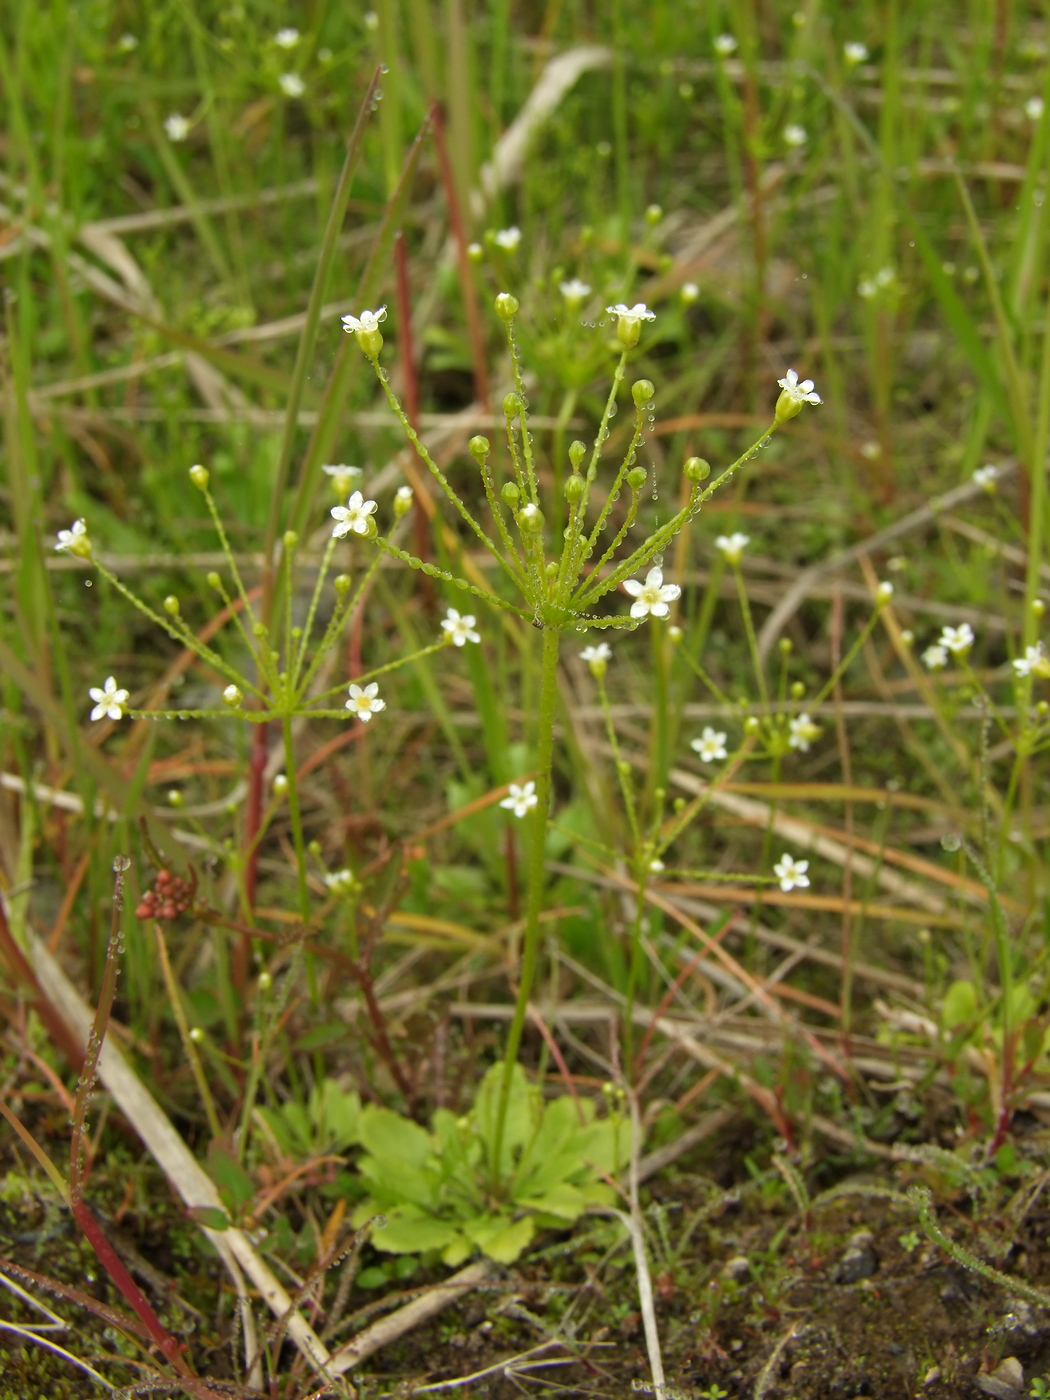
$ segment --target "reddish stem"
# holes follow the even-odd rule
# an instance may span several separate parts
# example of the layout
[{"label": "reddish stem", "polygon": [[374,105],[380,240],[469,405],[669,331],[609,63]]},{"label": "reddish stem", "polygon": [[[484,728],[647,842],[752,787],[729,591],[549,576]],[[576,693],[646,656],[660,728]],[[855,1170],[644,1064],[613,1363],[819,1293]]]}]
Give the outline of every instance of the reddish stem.
[{"label": "reddish stem", "polygon": [[[407,251],[403,231],[399,231],[395,238],[394,253],[399,334],[399,347],[406,415],[413,429],[418,432],[420,404],[419,383],[411,320],[411,303]],[[433,557],[428,515],[421,502],[417,501],[414,510],[414,530],[416,554],[426,561]],[[424,575],[421,579],[423,597],[429,611],[434,612],[435,599],[432,580]]]},{"label": "reddish stem", "polygon": [[[268,755],[268,723],[262,722],[255,726],[249,763],[249,786],[245,838],[245,844],[248,854],[245,870],[245,891],[249,908],[255,908],[258,872],[258,846],[257,839],[262,816],[264,776]],[[246,947],[242,945],[239,955],[244,957],[244,978],[246,982],[248,961],[250,957],[250,939]],[[243,990],[243,984],[238,982],[238,990]]]}]

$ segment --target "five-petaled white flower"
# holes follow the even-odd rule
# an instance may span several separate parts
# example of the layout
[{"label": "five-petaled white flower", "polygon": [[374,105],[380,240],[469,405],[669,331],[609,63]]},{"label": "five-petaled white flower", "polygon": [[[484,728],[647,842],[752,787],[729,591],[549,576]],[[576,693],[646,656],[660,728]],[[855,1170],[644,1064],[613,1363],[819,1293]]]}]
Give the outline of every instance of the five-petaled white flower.
[{"label": "five-petaled white flower", "polygon": [[994,464],[985,464],[973,472],[973,481],[989,493],[995,492],[997,479],[999,475],[999,470]]},{"label": "five-petaled white flower", "polygon": [[947,665],[948,657],[948,651],[943,645],[932,644],[923,651],[921,659],[925,667],[929,670],[934,671],[942,669]]},{"label": "five-petaled white flower", "polygon": [[806,128],[798,124],[788,124],[783,130],[783,138],[786,145],[791,148],[798,148],[806,144],[807,138]]},{"label": "five-petaled white flower", "polygon": [[278,84],[283,94],[289,98],[296,99],[302,97],[305,91],[305,85],[301,76],[293,71],[279,75]]},{"label": "five-petaled white flower", "polygon": [[1046,678],[1050,676],[1050,658],[1046,655],[1042,642],[1038,642],[1033,646],[1027,646],[1024,655],[1011,661],[1017,677],[1024,677],[1035,675]]},{"label": "five-petaled white flower", "polygon": [[191,128],[191,123],[186,117],[178,113],[172,113],[164,120],[164,128],[169,140],[176,143],[184,141],[188,135]]},{"label": "five-petaled white flower", "polygon": [[809,887],[810,881],[807,873],[809,862],[806,860],[796,861],[788,853],[784,853],[779,862],[774,865],[773,870],[779,881],[780,887],[783,892],[789,892],[796,887],[801,888]]},{"label": "five-petaled white flower", "polygon": [[615,315],[622,321],[626,321],[630,323],[637,323],[654,320],[656,313],[648,309],[644,303],[636,303],[633,307],[629,307],[624,303],[619,303],[605,308],[607,313]]},{"label": "five-petaled white flower", "polygon": [[60,530],[57,535],[57,541],[54,548],[57,552],[68,552],[81,557],[89,557],[91,552],[91,546],[85,519],[79,517],[68,530]]},{"label": "five-petaled white flower", "polygon": [[364,722],[370,721],[372,715],[385,709],[385,701],[378,697],[378,683],[372,682],[362,688],[355,683],[349,686],[349,698],[344,706],[354,713],[358,719]]},{"label": "five-petaled white flower", "polygon": [[520,244],[522,235],[520,230],[516,225],[497,231],[494,236],[494,244],[505,251],[514,252]]},{"label": "five-petaled white flower", "polygon": [[462,615],[455,609],[450,607],[445,618],[441,622],[441,626],[445,633],[445,639],[458,647],[463,647],[467,641],[475,643],[480,643],[480,636],[475,629],[476,619],[474,615]]},{"label": "five-petaled white flower", "polygon": [[375,311],[363,310],[358,317],[350,314],[342,316],[341,320],[344,328],[347,332],[360,332],[369,333],[378,329],[381,322],[386,319],[386,305]]},{"label": "five-petaled white flower", "polygon": [[123,716],[123,709],[129,697],[128,689],[118,688],[114,676],[109,676],[106,680],[103,688],[91,687],[88,694],[96,703],[90,714],[92,722],[107,717],[112,720],[120,720]]},{"label": "five-petaled white flower", "polygon": [[729,563],[734,564],[739,563],[744,550],[750,542],[750,537],[740,532],[735,532],[729,536],[721,535],[716,538],[715,543],[716,548],[723,553]]},{"label": "five-petaled white flower", "polygon": [[810,744],[818,738],[822,732],[819,726],[812,721],[808,713],[804,712],[789,720],[789,734],[788,743],[790,748],[805,752],[809,750]]},{"label": "five-petaled white flower", "polygon": [[975,640],[975,635],[970,625],[965,622],[956,627],[944,626],[939,641],[939,645],[955,655],[963,655],[969,651]]},{"label": "five-petaled white flower", "polygon": [[377,510],[377,503],[373,500],[366,501],[360,491],[354,491],[349,498],[346,506],[331,507],[330,515],[338,522],[333,529],[333,536],[340,539],[351,532],[364,535],[369,532],[371,515]]},{"label": "five-petaled white flower", "polygon": [[274,35],[274,43],[279,47],[286,49],[294,48],[298,44],[300,37],[298,29],[291,27],[283,27]]},{"label": "five-petaled white flower", "polygon": [[697,754],[702,762],[706,763],[727,758],[726,740],[727,736],[725,732],[718,732],[709,726],[705,726],[700,737],[691,741],[691,747]]},{"label": "five-petaled white flower", "polygon": [[794,369],[789,368],[784,378],[778,380],[778,384],[785,394],[792,402],[800,406],[805,403],[817,405],[822,404],[822,399],[814,390],[814,382],[808,379],[800,382]]},{"label": "five-petaled white flower", "polygon": [[530,780],[521,785],[511,782],[508,789],[508,796],[499,803],[500,807],[511,810],[516,817],[524,818],[527,814],[539,801],[535,791],[535,782]]},{"label": "five-petaled white flower", "polygon": [[604,675],[608,663],[612,655],[611,649],[607,643],[601,642],[596,645],[589,645],[581,651],[580,657],[589,667],[594,675],[600,678]]},{"label": "five-petaled white flower", "polygon": [[737,41],[734,36],[728,33],[724,33],[717,36],[713,42],[713,46],[716,52],[721,56],[726,57],[732,54],[737,48]]},{"label": "five-petaled white flower", "polygon": [[574,278],[559,284],[559,289],[565,300],[571,304],[582,302],[590,293],[592,289],[590,285],[578,278]]},{"label": "five-petaled white flower", "polygon": [[644,583],[630,579],[624,581],[623,587],[636,600],[629,611],[632,618],[641,619],[650,614],[658,618],[666,617],[669,612],[668,604],[680,597],[681,589],[677,584],[663,584],[663,570],[659,567],[654,567],[648,573]]},{"label": "five-petaled white flower", "polygon": [[339,870],[326,873],[324,877],[324,882],[327,888],[334,894],[344,896],[353,892],[357,887],[358,882],[351,869],[344,868]]},{"label": "five-petaled white flower", "polygon": [[849,41],[844,44],[843,50],[846,61],[850,66],[855,66],[866,61],[869,55],[868,47],[862,42],[856,41]]}]

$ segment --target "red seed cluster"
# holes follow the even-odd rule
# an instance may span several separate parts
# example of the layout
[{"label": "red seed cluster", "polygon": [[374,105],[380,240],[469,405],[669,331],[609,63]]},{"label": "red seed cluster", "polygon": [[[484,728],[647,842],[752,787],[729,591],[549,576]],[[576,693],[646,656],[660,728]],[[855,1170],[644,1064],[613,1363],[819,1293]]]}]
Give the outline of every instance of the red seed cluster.
[{"label": "red seed cluster", "polygon": [[153,888],[145,892],[136,910],[137,917],[170,920],[186,912],[191,906],[195,891],[192,883],[162,868],[157,874]]}]

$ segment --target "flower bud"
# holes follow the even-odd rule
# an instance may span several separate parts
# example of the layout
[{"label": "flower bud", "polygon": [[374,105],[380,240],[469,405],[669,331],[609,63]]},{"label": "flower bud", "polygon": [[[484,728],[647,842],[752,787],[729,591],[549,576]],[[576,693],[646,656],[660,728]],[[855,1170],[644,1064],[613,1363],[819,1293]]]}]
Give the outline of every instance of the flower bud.
[{"label": "flower bud", "polygon": [[645,483],[647,475],[646,469],[639,465],[632,468],[627,474],[626,479],[630,489],[634,492],[639,491]]},{"label": "flower bud", "polygon": [[283,546],[286,553],[290,553],[297,547],[299,536],[295,531],[289,530],[283,534]]},{"label": "flower bud", "polygon": [[234,684],[230,684],[223,691],[222,697],[224,702],[229,708],[234,709],[239,708],[243,701],[243,694],[239,687]]},{"label": "flower bud", "polygon": [[1035,706],[1036,712],[1040,718],[1045,718],[1050,712],[1050,703],[1045,700],[1041,700]]},{"label": "flower bud", "polygon": [[913,631],[909,629],[903,629],[900,635],[901,642],[906,647],[912,646],[915,640]]},{"label": "flower bud", "polygon": [[519,527],[524,533],[537,534],[542,530],[544,523],[544,517],[538,507],[532,503],[527,503],[517,515],[517,522]]},{"label": "flower bud", "polygon": [[400,519],[412,508],[414,498],[412,489],[406,485],[402,485],[396,491],[393,502],[394,517]]},{"label": "flower bud", "polygon": [[210,571],[206,577],[206,581],[211,588],[217,592],[221,592],[223,588],[221,577],[216,571]]},{"label": "flower bud", "polygon": [[335,577],[333,581],[333,585],[340,599],[344,598],[351,588],[352,582],[351,576],[344,574],[340,574]]},{"label": "flower bud", "polygon": [[177,809],[182,807],[184,801],[182,792],[177,789],[170,789],[167,794],[167,801],[169,806]]},{"label": "flower bud", "polygon": [[204,1039],[204,1032],[202,1028],[198,1027],[192,1027],[188,1033],[189,1039],[195,1043],[201,1043]]},{"label": "flower bud", "polygon": [[500,293],[495,300],[495,307],[497,314],[504,323],[509,324],[517,313],[520,306],[519,300],[510,293]]},{"label": "flower bud", "polygon": [[477,242],[471,242],[467,248],[467,255],[469,260],[474,263],[480,262],[483,256],[484,251],[481,244]]},{"label": "flower bud", "polygon": [[875,593],[875,602],[877,606],[883,606],[888,603],[892,596],[894,591],[893,584],[888,581],[881,581],[877,586]]},{"label": "flower bud", "polygon": [[645,222],[650,226],[654,226],[659,223],[663,216],[663,212],[662,208],[659,204],[653,203],[645,209]]},{"label": "flower bud", "polygon": [[753,715],[749,715],[744,719],[743,726],[745,732],[749,735],[756,735],[760,732],[761,726],[759,718]]},{"label": "flower bud", "polygon": [[804,683],[800,681],[796,681],[791,684],[790,691],[792,698],[798,700],[804,697],[806,690]]},{"label": "flower bud", "polygon": [[667,635],[668,639],[672,644],[677,645],[682,641],[684,634],[682,628],[676,624],[673,624],[667,628]]},{"label": "flower bud", "polygon": [[639,409],[651,401],[655,394],[655,387],[649,379],[641,379],[632,384],[632,396],[635,404]]},{"label": "flower bud", "polygon": [[511,508],[515,507],[520,499],[520,491],[515,482],[505,482],[501,489],[501,496],[504,502]]},{"label": "flower bud", "polygon": [[489,440],[482,435],[475,435],[470,440],[468,447],[470,454],[480,463],[487,458],[491,450],[491,445]]},{"label": "flower bud", "polygon": [[571,504],[577,504],[584,494],[585,486],[584,478],[574,472],[565,482],[564,491],[566,500]]},{"label": "flower bud", "polygon": [[264,971],[259,974],[257,981],[258,991],[265,992],[271,988],[273,979],[269,972]]},{"label": "flower bud", "polygon": [[568,453],[570,462],[574,470],[578,469],[581,462],[586,454],[586,446],[582,441],[576,440],[569,445]]},{"label": "flower bud", "polygon": [[179,599],[174,595],[168,595],[163,601],[163,609],[172,617],[177,617],[180,612],[180,606]]},{"label": "flower bud", "polygon": [[686,460],[683,469],[686,479],[695,484],[707,479],[711,469],[707,461],[698,457],[691,457]]},{"label": "flower bud", "polygon": [[793,644],[790,638],[786,637],[782,637],[778,643],[778,648],[782,655],[786,657],[793,651]]},{"label": "flower bud", "polygon": [[287,793],[289,784],[286,774],[277,774],[273,780],[273,791],[276,797],[282,797]]},{"label": "flower bud", "polygon": [[207,489],[209,480],[209,474],[206,468],[199,464],[195,464],[189,470],[189,476],[192,483],[203,492]]},{"label": "flower bud", "polygon": [[516,393],[512,392],[504,396],[502,403],[502,407],[504,415],[509,418],[513,418],[520,412],[522,405],[520,397]]},{"label": "flower bud", "polygon": [[1038,597],[1032,600],[1031,609],[1032,613],[1035,617],[1040,618],[1044,615],[1046,606],[1044,600]]}]

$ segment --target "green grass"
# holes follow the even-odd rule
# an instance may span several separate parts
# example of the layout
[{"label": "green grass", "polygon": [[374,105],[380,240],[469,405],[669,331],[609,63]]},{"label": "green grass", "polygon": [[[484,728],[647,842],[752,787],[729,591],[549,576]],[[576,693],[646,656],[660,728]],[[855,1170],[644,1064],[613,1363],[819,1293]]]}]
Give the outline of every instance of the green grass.
[{"label": "green grass", "polygon": [[[252,1110],[305,1107],[329,1080],[426,1123],[438,1108],[468,1116],[483,1072],[502,1057],[523,963],[535,958],[534,1004],[582,1004],[565,1026],[514,1022],[527,1074],[593,1097],[607,1079],[635,1092],[648,1147],[673,1138],[711,1103],[742,1102],[759,1122],[750,1156],[766,1170],[782,1137],[806,1174],[830,1171],[816,1119],[876,1139],[890,1118],[873,1067],[913,1066],[916,1095],[947,1082],[959,1153],[1000,1160],[1016,1109],[1044,1107],[1048,989],[1044,676],[1012,673],[1044,625],[1050,377],[1046,268],[1050,93],[1045,22],[1036,9],[977,3],[840,7],[382,2],[371,19],[355,6],[175,3],[16,4],[0,20],[3,329],[0,641],[0,870],[13,946],[48,937],[92,1006],[102,985],[115,855],[132,856],[115,1034],[202,1163],[217,1135],[258,1199],[303,1152],[281,1151]],[[496,486],[512,472],[500,405],[515,376],[495,296],[511,291],[550,556],[561,548],[570,442],[595,439],[619,352],[610,303],[644,301],[658,313],[631,354],[597,483],[605,491],[632,435],[634,380],[656,385],[641,445],[640,540],[681,508],[685,460],[708,459],[715,477],[761,436],[788,365],[814,380],[823,400],[783,428],[663,551],[664,574],[683,588],[670,622],[567,639],[556,678],[528,605],[523,618],[449,585],[448,576],[522,603],[416,457],[339,313],[387,304],[382,361],[459,500],[496,536],[469,438],[487,436]],[[232,576],[188,468],[201,462],[254,608],[274,627],[305,617],[336,498],[322,464],[358,465],[385,533],[398,485],[430,483],[397,537],[402,554],[433,562],[431,578],[389,555],[328,659],[328,687],[380,669],[385,711],[369,722],[295,718],[286,740],[220,711],[226,668],[256,680],[255,639],[226,624],[210,638],[222,661],[191,659],[104,579],[52,544],[81,515],[106,569],[158,613],[172,594],[191,633],[208,628],[222,604],[206,575]],[[7,946],[5,1098],[37,1128],[61,1100],[30,1051],[67,1087],[74,1078]],[[350,1165],[277,1198],[264,1222],[302,1271],[323,1256],[318,1232],[365,1194]],[[581,45],[608,45],[537,127],[511,180],[481,200],[482,169],[554,56]],[[198,916],[164,923],[177,1018],[151,923],[133,914],[161,862],[198,882]],[[543,764],[544,701],[553,717],[552,821],[543,845],[497,802]],[[139,709],[221,712],[205,719],[90,723],[87,690],[112,673]],[[822,574],[807,572],[966,483],[988,462],[999,480]],[[716,770],[689,747],[706,724],[727,735],[731,789],[689,807]],[[474,611],[483,642],[422,655],[447,607]],[[972,624],[974,648],[935,673],[918,659],[946,625]],[[772,868],[784,852],[809,860],[810,888],[780,895]],[[351,536],[333,565],[362,581],[374,546]],[[600,687],[576,654],[605,637],[615,653]],[[821,729],[807,750],[788,746],[787,719],[807,711]],[[288,528],[300,536],[294,570],[266,566]],[[738,530],[751,539],[738,567],[714,543]],[[764,625],[794,583],[811,582],[776,628]],[[377,64],[380,95],[347,149]],[[625,616],[629,599],[610,593],[593,611]],[[575,277],[593,289],[576,305],[558,289]],[[441,102],[446,164],[427,116]],[[346,868],[353,876],[334,897],[323,876]],[[888,607],[872,604],[878,579],[894,583]],[[288,798],[271,783],[299,768]]]}]

